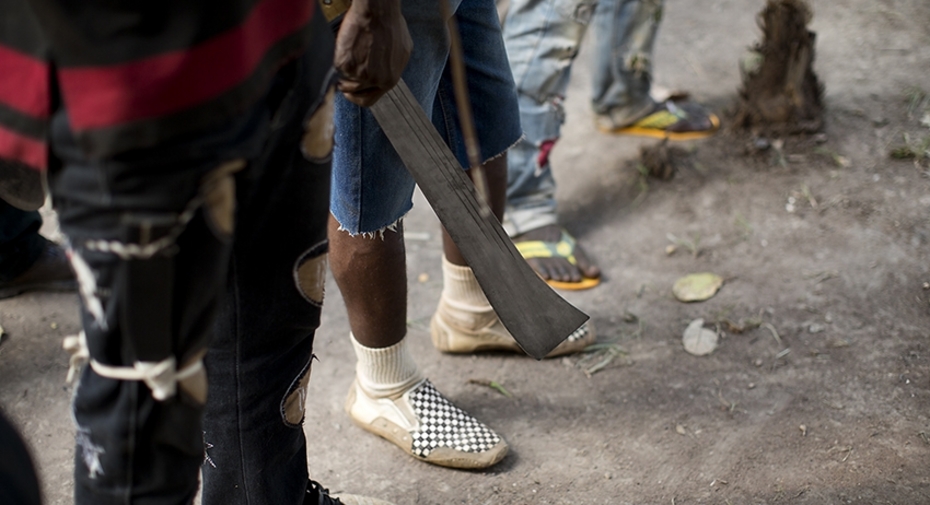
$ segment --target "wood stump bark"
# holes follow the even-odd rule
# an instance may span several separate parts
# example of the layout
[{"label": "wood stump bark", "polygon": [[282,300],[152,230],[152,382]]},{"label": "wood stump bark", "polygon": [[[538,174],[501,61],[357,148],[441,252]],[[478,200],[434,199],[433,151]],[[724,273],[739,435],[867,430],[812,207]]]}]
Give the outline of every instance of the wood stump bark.
[{"label": "wood stump bark", "polygon": [[823,97],[824,87],[813,70],[816,34],[807,28],[813,13],[805,0],[768,0],[766,6],[758,15],[758,23],[763,33],[762,41],[756,44],[741,63],[742,86],[739,92],[739,104],[734,120],[735,126],[751,130],[755,133],[773,135],[821,131],[823,124]]}]

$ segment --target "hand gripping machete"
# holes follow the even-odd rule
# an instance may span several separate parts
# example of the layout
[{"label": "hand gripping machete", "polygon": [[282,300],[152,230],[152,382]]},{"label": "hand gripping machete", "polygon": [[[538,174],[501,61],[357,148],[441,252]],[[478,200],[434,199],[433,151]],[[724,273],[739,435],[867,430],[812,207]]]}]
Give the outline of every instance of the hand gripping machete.
[{"label": "hand gripping machete", "polygon": [[[483,202],[479,202],[474,185],[402,79],[398,84],[370,108],[373,114],[445,228],[474,272],[479,283],[503,324],[527,354],[540,360],[590,318],[566,301],[537,275],[518,251],[496,217],[488,212],[482,212]],[[338,0],[323,1],[324,9],[333,4],[349,4]],[[326,15],[331,21],[346,10],[342,9],[337,15]]]}]

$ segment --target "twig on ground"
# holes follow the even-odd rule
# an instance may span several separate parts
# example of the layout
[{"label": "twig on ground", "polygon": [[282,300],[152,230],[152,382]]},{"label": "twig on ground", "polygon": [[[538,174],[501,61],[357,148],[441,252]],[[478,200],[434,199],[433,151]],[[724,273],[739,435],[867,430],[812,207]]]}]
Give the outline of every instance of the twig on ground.
[{"label": "twig on ground", "polygon": [[497,391],[501,394],[509,398],[514,396],[499,383],[495,381],[483,379],[469,379],[468,382],[470,384],[474,384],[483,386],[488,387]]},{"label": "twig on ground", "polygon": [[769,330],[778,344],[779,346],[783,346],[782,341],[777,331],[773,325],[769,323],[765,322],[760,324],[760,326],[765,328]]}]

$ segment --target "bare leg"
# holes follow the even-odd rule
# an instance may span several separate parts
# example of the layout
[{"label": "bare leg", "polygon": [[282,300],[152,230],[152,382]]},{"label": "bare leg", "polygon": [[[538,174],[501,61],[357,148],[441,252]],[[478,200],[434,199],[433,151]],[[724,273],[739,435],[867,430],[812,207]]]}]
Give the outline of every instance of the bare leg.
[{"label": "bare leg", "polygon": [[388,347],[401,341],[406,333],[407,291],[404,241],[402,227],[398,226],[396,231],[385,230],[382,236],[350,235],[344,231],[338,231],[339,223],[330,215],[329,229],[331,270],[345,301],[351,330],[359,343],[367,347],[379,348]]},{"label": "bare leg", "polygon": [[[352,236],[338,229],[338,223],[331,217],[329,227],[332,271],[346,303],[354,348],[357,359],[355,382],[351,388],[345,405],[350,417],[360,426],[393,442],[413,457],[439,465],[460,468],[484,468],[501,461],[508,449],[506,442],[489,428],[463,411],[455,425],[420,417],[414,406],[426,402],[439,411],[459,411],[422,376],[408,346],[406,331],[407,301],[405,251],[402,228],[377,233],[375,237],[360,235]],[[479,442],[469,449],[458,449],[452,441],[468,436]],[[421,429],[426,433],[441,433],[439,437],[424,438]],[[506,174],[506,164],[496,171]]]},{"label": "bare leg", "polygon": [[[397,231],[385,230],[383,236],[350,235],[343,231],[338,231],[339,223],[331,215],[329,226],[331,270],[345,301],[351,329],[357,341],[367,347],[382,348],[397,344],[406,334],[407,290],[404,241],[402,227],[398,227]],[[486,163],[485,167],[493,212],[500,219],[503,213],[507,179],[506,157],[500,157]],[[444,254],[451,263],[462,266],[467,264],[449,235],[444,230],[443,237]]]}]

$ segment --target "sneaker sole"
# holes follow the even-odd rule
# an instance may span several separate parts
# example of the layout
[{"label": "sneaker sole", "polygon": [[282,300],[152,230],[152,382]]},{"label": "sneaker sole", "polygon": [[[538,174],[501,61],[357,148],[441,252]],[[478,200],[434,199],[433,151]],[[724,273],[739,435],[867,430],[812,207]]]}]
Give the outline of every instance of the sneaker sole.
[{"label": "sneaker sole", "polygon": [[378,417],[370,423],[365,423],[356,419],[352,412],[352,407],[356,401],[357,384],[353,382],[345,404],[345,410],[354,424],[364,430],[379,436],[394,444],[407,454],[415,459],[440,466],[461,469],[481,469],[489,467],[501,461],[508,452],[509,447],[503,439],[493,447],[481,454],[476,454],[469,457],[463,457],[455,450],[443,447],[432,450],[427,457],[421,457],[414,454],[411,449],[412,439],[407,431],[396,424],[382,417]]}]

